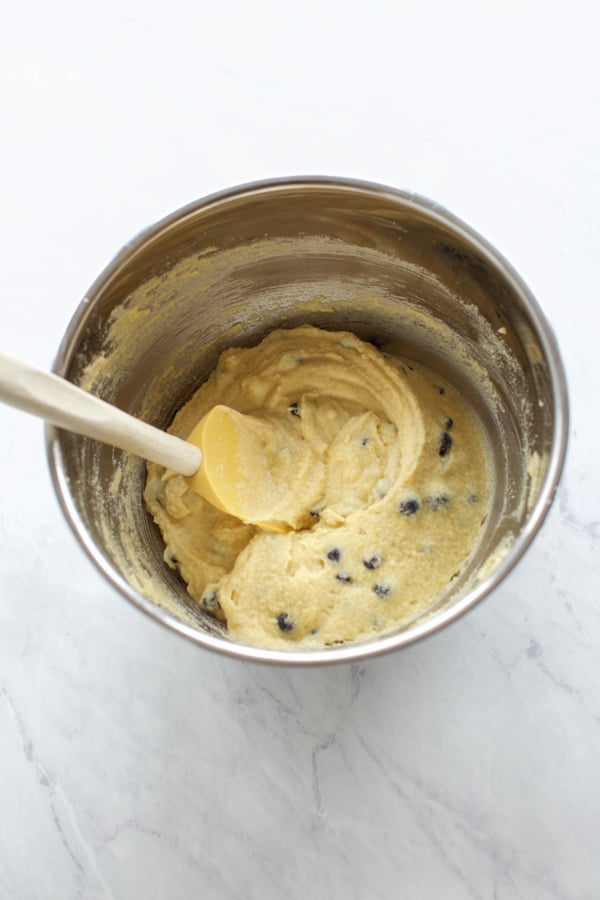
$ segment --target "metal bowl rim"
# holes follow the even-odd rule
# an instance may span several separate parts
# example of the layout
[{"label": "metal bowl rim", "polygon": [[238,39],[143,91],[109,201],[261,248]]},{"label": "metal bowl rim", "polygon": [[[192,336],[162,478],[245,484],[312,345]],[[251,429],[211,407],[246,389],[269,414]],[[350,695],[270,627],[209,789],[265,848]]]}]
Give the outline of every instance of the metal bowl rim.
[{"label": "metal bowl rim", "polygon": [[250,182],[219,191],[181,207],[143,230],[120,250],[97,277],[76,309],[61,341],[52,369],[59,376],[66,376],[72,347],[85,323],[93,300],[127,262],[135,252],[167,228],[200,211],[248,195],[283,192],[292,187],[310,189],[334,188],[341,191],[377,195],[404,206],[412,207],[457,233],[486,258],[518,294],[531,319],[548,363],[555,412],[551,458],[538,498],[523,528],[500,564],[468,594],[445,610],[413,628],[376,639],[345,644],[321,650],[283,651],[255,647],[220,638],[194,629],[136,591],[113,569],[91,538],[72,500],[63,467],[57,428],[46,425],[46,447],[52,481],[62,510],[73,532],[90,559],[113,586],[136,607],[156,621],[197,644],[231,657],[248,661],[290,665],[314,665],[356,661],[408,646],[442,629],[469,611],[500,584],[521,559],[545,520],[555,495],[564,466],[568,439],[569,411],[566,375],[554,333],[538,302],[524,281],[499,251],[470,226],[439,204],[419,194],[369,181],[331,176],[293,176]]}]

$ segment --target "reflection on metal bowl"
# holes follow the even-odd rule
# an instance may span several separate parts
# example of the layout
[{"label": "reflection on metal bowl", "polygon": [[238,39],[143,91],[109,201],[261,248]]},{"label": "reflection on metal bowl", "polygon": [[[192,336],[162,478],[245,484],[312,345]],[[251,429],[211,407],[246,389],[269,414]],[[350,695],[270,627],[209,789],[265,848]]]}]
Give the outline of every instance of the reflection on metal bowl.
[{"label": "reflection on metal bowl", "polygon": [[459,617],[497,586],[529,546],[553,499],[564,462],[568,425],[566,381],[555,339],[535,299],[508,263],[482,238],[439,206],[421,197],[373,184],[328,178],[295,178],[242,186],[201,200],[171,215],[133,240],[101,274],[75,313],[56,358],[55,371],[162,429],[213,368],[220,352],[228,346],[255,344],[272,329],[309,323],[328,329],[343,329],[434,368],[465,392],[480,414],[492,445],[496,478],[494,500],[481,541],[471,563],[428,614],[402,630],[373,639],[310,650],[285,652],[245,646],[230,639],[224,626],[200,610],[174,572],[163,563],[163,543],[142,503],[145,463],[85,438],[47,428],[51,471],[62,507],[81,544],[107,578],[134,604],[160,622],[203,646],[244,659],[297,665],[359,659],[409,644]]}]

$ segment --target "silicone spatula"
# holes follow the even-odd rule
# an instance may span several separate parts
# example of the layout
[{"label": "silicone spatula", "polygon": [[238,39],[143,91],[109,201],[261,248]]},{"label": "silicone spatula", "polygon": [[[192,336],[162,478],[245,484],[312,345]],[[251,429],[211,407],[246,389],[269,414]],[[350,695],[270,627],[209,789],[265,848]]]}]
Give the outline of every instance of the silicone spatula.
[{"label": "silicone spatula", "polygon": [[[0,401],[39,417],[59,427],[111,445],[161,465],[175,473],[185,476],[190,487],[216,507],[247,522],[275,531],[290,531],[290,526],[264,517],[268,475],[254,429],[247,427],[247,417],[225,406],[215,406],[200,421],[186,440],[167,433],[134,417],[54,374],[47,372],[8,354],[0,353]],[[246,458],[254,460],[259,471],[246,471],[242,464],[242,448]],[[253,492],[261,511],[262,515],[253,516]]]}]

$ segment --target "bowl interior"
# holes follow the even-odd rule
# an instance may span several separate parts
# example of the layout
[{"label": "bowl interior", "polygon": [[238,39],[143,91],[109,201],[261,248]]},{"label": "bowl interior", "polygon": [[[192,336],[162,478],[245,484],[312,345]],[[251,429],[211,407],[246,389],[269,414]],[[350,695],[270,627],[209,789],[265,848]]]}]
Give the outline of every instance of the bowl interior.
[{"label": "bowl interior", "polygon": [[[534,300],[508,265],[481,239],[448,214],[422,199],[367,184],[314,181],[262,184],[239,189],[188,207],[147,231],[123,251],[98,279],[77,311],[60,349],[55,370],[114,404],[163,429],[212,369],[226,346],[254,344],[275,327],[289,327],[308,322],[326,329],[347,329],[385,349],[425,363],[459,386],[476,406],[488,435],[496,471],[494,501],[479,547],[464,572],[424,622],[369,644],[361,653],[408,642],[482,597],[508,557],[518,555],[532,535],[532,518],[542,519],[560,471],[557,443],[564,454],[565,401],[556,385],[562,375],[551,337]],[[85,438],[49,429],[50,462],[61,501],[82,544],[113,583],[144,610],[205,644],[243,656],[249,651],[232,643],[221,625],[201,611],[163,560],[163,542],[142,503],[145,462]],[[341,657],[345,648],[333,647],[323,653]]]}]

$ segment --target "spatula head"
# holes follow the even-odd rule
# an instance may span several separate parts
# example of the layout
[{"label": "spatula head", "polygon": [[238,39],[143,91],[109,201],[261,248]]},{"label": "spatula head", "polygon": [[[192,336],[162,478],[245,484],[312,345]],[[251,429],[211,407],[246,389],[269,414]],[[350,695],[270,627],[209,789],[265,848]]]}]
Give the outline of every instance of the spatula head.
[{"label": "spatula head", "polygon": [[200,448],[203,456],[202,463],[196,474],[186,479],[189,487],[216,507],[246,522],[275,532],[286,532],[292,529],[287,523],[269,519],[269,491],[272,481],[265,453],[255,430],[248,426],[248,418],[226,406],[219,405],[212,408],[198,423],[187,438],[189,442]]}]

